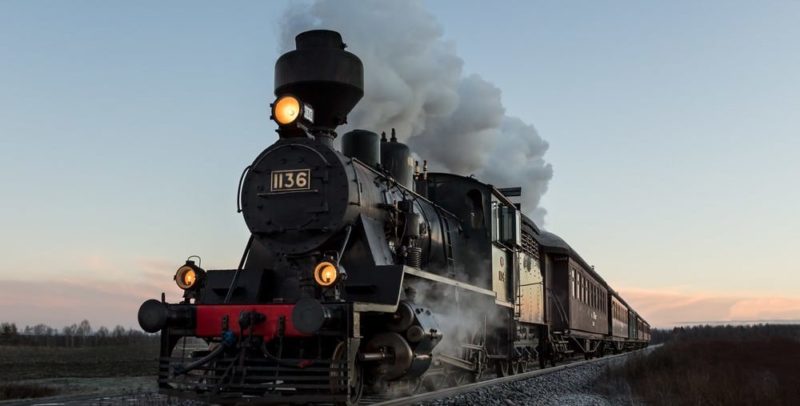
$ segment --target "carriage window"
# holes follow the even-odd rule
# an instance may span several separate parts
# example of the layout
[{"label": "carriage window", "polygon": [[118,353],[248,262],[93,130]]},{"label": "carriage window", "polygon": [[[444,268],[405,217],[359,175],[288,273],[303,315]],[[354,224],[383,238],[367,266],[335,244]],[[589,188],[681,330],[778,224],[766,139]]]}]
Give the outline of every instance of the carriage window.
[{"label": "carriage window", "polygon": [[587,281],[584,276],[584,278],[582,278],[583,286],[583,299],[584,303],[588,304],[588,286]]},{"label": "carriage window", "polygon": [[591,297],[590,286],[589,282],[586,278],[584,281],[585,299],[585,303],[588,305],[592,304],[591,303]]},{"label": "carriage window", "polygon": [[585,300],[585,282],[582,275],[581,276],[579,285],[580,293],[580,299],[583,303]]},{"label": "carriage window", "polygon": [[581,283],[582,296],[582,300],[585,304],[587,301],[587,294],[586,283],[586,279],[582,276],[581,280],[582,284]]},{"label": "carriage window", "polygon": [[600,310],[600,290],[599,290],[596,285],[594,288],[594,305],[597,306],[597,310]]},{"label": "carriage window", "polygon": [[595,284],[594,290],[595,298],[594,300],[596,309],[600,310],[599,290],[597,286]]},{"label": "carriage window", "polygon": [[575,296],[575,280],[574,269],[570,269],[570,278],[569,282],[570,290],[570,297],[574,298]]},{"label": "carriage window", "polygon": [[590,289],[590,285],[588,279],[584,279],[585,302],[588,305],[592,304],[591,303],[591,299],[590,295],[591,295]]}]

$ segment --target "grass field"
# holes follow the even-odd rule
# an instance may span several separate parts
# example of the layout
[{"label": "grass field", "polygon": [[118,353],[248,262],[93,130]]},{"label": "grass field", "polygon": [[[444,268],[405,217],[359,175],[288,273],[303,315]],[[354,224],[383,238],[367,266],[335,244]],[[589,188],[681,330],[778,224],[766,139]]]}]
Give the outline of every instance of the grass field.
[{"label": "grass field", "polygon": [[0,346],[0,382],[47,378],[72,377],[107,377],[157,375],[158,344],[132,345],[65,348],[61,347]]},{"label": "grass field", "polygon": [[707,335],[696,331],[689,337],[677,337],[646,355],[632,357],[620,367],[614,368],[598,383],[602,387],[616,389],[630,387],[632,397],[653,405],[796,405],[800,399],[800,330],[796,338],[764,335],[755,328],[750,336],[746,333],[730,337],[722,337],[712,327]]},{"label": "grass field", "polygon": [[[154,387],[157,370],[158,343],[144,343],[85,347],[6,346],[0,346],[0,400],[11,399],[32,398],[68,394],[118,392],[124,389],[129,390],[151,383]],[[150,376],[146,378],[132,379],[125,377],[141,377]]]}]

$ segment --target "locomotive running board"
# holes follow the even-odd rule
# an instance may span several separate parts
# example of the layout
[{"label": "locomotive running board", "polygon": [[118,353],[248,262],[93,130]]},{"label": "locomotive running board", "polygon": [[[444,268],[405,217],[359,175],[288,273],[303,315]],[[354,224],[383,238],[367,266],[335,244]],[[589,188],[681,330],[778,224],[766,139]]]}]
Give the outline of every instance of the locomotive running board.
[{"label": "locomotive running board", "polygon": [[496,297],[496,292],[461,282],[439,275],[413,268],[409,267],[405,267],[405,273],[411,275],[421,278],[430,280],[450,285],[459,288],[471,291],[492,297]]}]

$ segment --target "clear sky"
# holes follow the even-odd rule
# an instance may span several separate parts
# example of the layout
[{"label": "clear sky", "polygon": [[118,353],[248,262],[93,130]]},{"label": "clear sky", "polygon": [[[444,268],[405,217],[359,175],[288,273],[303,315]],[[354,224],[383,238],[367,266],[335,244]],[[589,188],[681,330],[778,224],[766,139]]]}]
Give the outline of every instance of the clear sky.
[{"label": "clear sky", "polygon": [[[551,146],[545,157],[555,172],[542,203],[548,212],[545,227],[563,237],[657,327],[683,321],[800,319],[800,182],[800,1],[722,1],[425,2],[425,6],[464,60],[464,73],[477,73],[500,88],[506,112],[534,125]],[[87,318],[94,324],[134,326],[138,304],[165,291],[174,298],[173,270],[190,254],[202,255],[204,268],[235,268],[248,232],[234,205],[240,170],[276,138],[267,114],[285,2],[3,1],[0,5],[0,321],[60,326]]]}]

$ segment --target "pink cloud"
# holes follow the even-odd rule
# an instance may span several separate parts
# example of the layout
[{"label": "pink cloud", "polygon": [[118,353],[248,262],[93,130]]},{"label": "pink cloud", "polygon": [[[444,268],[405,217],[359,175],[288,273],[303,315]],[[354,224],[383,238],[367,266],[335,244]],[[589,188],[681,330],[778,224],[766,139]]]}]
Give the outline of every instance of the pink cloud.
[{"label": "pink cloud", "polygon": [[694,322],[725,322],[748,321],[796,320],[800,319],[800,298],[756,296],[749,295],[727,294],[712,292],[690,292],[667,289],[662,290],[652,289],[625,288],[620,289],[620,293],[630,305],[655,327],[669,327],[679,324]]},{"label": "pink cloud", "polygon": [[795,319],[800,318],[800,298],[763,297],[761,298],[753,298],[741,300],[730,308],[729,317],[733,319],[755,320],[774,319]]},{"label": "pink cloud", "polygon": [[138,328],[137,316],[138,308],[145,299],[160,298],[161,292],[166,292],[168,301],[178,301],[181,293],[171,279],[176,265],[172,262],[155,259],[139,259],[123,266],[100,256],[84,257],[84,266],[90,271],[80,273],[71,271],[68,276],[58,279],[42,277],[38,280],[0,280],[0,321],[14,322],[21,326],[42,323],[58,328],[87,319],[96,327],[103,325],[112,327],[118,324],[128,327]]},{"label": "pink cloud", "polygon": [[137,311],[143,301],[153,298],[159,298],[164,291],[169,302],[179,301],[181,293],[172,279],[175,271],[184,261],[179,258],[157,258],[133,257],[111,252],[91,252],[68,252],[60,258],[58,268],[49,268],[36,263],[23,264],[12,273],[0,270],[0,322],[9,321],[22,326],[44,323],[54,327],[61,327],[87,319],[96,327],[103,325],[110,327],[120,324],[126,327],[138,328]]},{"label": "pink cloud", "polygon": [[103,325],[110,327],[120,324],[127,327],[136,327],[136,316],[139,305],[149,297],[141,296],[121,283],[112,289],[104,282],[98,282],[93,285],[61,281],[14,281],[5,280],[0,282],[0,320],[16,322],[20,326],[44,323],[57,328],[87,319],[96,327]]}]

